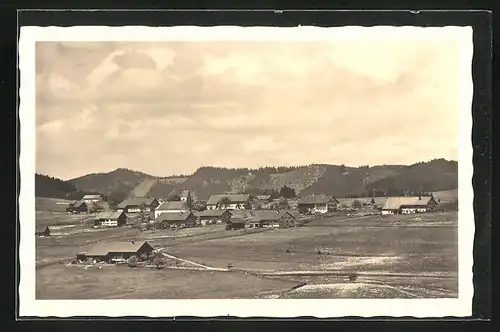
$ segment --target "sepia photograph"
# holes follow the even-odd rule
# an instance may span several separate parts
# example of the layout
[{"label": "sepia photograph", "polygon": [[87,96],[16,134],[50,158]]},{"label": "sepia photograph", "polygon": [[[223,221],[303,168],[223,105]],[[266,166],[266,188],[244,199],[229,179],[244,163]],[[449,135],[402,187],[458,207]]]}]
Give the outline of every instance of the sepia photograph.
[{"label": "sepia photograph", "polygon": [[472,308],[472,249],[474,230],[472,175],[472,29],[468,27],[344,27],[340,28],[146,27],[22,27],[20,45],[21,192],[20,197],[20,309],[28,315],[51,316],[105,315],[194,316],[203,317],[221,315],[279,317],[314,316],[318,317],[391,315],[436,316],[470,315]]}]

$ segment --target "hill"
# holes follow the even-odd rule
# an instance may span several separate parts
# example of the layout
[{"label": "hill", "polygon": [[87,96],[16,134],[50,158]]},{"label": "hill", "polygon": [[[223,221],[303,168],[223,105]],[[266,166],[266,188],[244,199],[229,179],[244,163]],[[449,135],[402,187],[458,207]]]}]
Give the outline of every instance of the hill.
[{"label": "hill", "polygon": [[75,185],[66,181],[60,179],[45,175],[40,174],[36,173],[35,176],[35,196],[38,197],[52,198],[69,199],[79,199],[85,194],[78,190]]},{"label": "hill", "polygon": [[94,191],[113,196],[118,200],[127,196],[166,197],[173,193],[178,193],[184,189],[189,189],[198,199],[206,200],[213,193],[268,193],[273,190],[278,190],[285,185],[292,188],[299,194],[321,193],[343,197],[349,196],[398,195],[408,191],[431,192],[451,190],[458,188],[458,162],[437,159],[427,162],[422,162],[411,165],[386,165],[355,167],[347,167],[343,165],[329,165],[321,164],[292,167],[265,167],[257,169],[240,168],[234,169],[215,167],[202,167],[192,174],[176,177],[160,178],[140,172],[124,169],[120,169],[107,173],[91,174],[68,181],[80,191]]}]

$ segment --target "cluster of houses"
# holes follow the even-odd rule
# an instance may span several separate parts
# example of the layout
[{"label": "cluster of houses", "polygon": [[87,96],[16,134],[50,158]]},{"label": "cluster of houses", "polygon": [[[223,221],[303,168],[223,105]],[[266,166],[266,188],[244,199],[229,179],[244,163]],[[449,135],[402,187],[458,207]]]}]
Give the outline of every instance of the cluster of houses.
[{"label": "cluster of houses", "polygon": [[[157,228],[185,228],[203,226],[214,224],[224,224],[228,230],[246,228],[281,228],[294,227],[303,215],[322,214],[344,209],[348,206],[352,206],[355,200],[360,206],[370,206],[383,215],[423,213],[433,211],[438,204],[433,196],[419,197],[385,197],[373,198],[337,199],[331,195],[319,194],[313,194],[301,197],[296,202],[296,207],[283,209],[253,209],[252,201],[256,199],[268,203],[272,201],[269,195],[262,195],[254,197],[247,194],[223,194],[211,195],[206,204],[206,210],[200,211],[192,209],[193,198],[189,190],[182,190],[179,201],[165,201],[161,199],[140,197],[128,198],[118,204],[116,211],[107,210],[96,213],[94,221],[94,227],[117,227],[125,225],[135,219],[142,218],[141,223],[152,223]],[[89,205],[102,203],[102,197],[98,195],[85,195],[81,200],[72,205],[69,209],[87,211]],[[50,228],[36,230],[38,235],[50,235]]]}]

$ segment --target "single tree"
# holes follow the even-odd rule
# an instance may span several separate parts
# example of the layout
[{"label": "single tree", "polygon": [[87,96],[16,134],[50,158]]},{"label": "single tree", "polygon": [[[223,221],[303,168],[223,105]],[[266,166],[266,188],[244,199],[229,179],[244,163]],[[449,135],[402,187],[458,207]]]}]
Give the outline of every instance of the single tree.
[{"label": "single tree", "polygon": [[231,203],[231,201],[229,197],[225,196],[220,199],[217,205],[218,205],[218,208],[222,208],[227,209]]},{"label": "single tree", "polygon": [[352,203],[352,207],[355,208],[360,208],[362,207],[362,203],[358,200],[354,200]]},{"label": "single tree", "polygon": [[135,256],[131,256],[127,261],[128,266],[131,267],[135,267],[137,266],[137,262],[138,262],[137,256],[133,255]]}]

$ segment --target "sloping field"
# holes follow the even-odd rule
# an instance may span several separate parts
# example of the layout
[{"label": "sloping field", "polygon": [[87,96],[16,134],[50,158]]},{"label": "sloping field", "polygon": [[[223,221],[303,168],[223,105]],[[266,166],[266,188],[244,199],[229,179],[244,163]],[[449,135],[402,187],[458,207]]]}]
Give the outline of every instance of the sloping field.
[{"label": "sloping field", "polygon": [[35,200],[35,207],[36,211],[57,212],[66,212],[66,209],[72,201],[68,200],[53,198],[36,197]]},{"label": "sloping field", "polygon": [[151,188],[157,181],[156,179],[152,179],[148,178],[143,180],[140,184],[133,189],[130,196],[133,197],[145,197],[148,192],[149,192]]},{"label": "sloping field", "polygon": [[434,198],[442,204],[447,203],[451,203],[455,202],[458,198],[458,189],[451,189],[453,190],[441,191],[434,192],[432,193],[434,197]]}]

